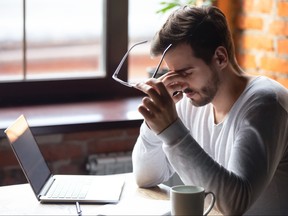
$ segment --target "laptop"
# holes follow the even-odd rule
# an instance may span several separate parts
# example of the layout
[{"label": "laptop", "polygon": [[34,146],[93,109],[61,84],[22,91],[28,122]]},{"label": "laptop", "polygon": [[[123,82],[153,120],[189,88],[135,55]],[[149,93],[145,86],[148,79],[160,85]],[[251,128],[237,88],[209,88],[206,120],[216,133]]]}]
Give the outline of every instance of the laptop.
[{"label": "laptop", "polygon": [[48,166],[41,152],[24,115],[22,115],[4,131],[10,143],[16,157],[28,181],[32,188],[37,199],[42,203],[67,203],[71,202],[92,203],[117,203],[120,199],[125,180],[121,175],[117,175],[115,182],[115,176],[111,175],[53,175]]}]

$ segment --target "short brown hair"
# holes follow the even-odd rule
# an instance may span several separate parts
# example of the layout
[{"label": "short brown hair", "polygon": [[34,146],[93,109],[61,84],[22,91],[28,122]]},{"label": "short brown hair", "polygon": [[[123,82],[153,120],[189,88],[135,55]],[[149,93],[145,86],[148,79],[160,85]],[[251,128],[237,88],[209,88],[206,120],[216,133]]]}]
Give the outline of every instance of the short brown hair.
[{"label": "short brown hair", "polygon": [[195,57],[203,59],[207,64],[211,62],[211,59],[217,47],[222,46],[226,48],[229,60],[235,65],[235,57],[233,41],[231,35],[225,16],[218,7],[210,6],[197,7],[191,6],[185,6],[180,8],[171,14],[159,32],[157,32],[153,40],[151,50],[151,54],[156,56],[161,54],[169,44],[176,46],[182,43],[186,43],[190,45],[194,52]]}]

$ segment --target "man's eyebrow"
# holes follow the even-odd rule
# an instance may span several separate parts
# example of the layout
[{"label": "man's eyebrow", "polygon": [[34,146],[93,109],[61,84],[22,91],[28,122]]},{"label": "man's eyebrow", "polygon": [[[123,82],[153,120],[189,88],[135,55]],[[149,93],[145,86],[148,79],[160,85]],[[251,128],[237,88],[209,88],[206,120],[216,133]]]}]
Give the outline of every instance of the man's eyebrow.
[{"label": "man's eyebrow", "polygon": [[[179,73],[184,72],[188,70],[193,68],[193,66],[190,66],[176,70],[174,70],[175,73]],[[173,71],[171,70],[170,70],[168,71]]]}]

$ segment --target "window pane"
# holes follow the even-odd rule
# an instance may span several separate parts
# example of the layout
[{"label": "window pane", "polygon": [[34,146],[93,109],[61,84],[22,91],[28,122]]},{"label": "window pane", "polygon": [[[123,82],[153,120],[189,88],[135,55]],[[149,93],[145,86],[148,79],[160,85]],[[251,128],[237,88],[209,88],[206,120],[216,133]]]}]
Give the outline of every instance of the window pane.
[{"label": "window pane", "polygon": [[[13,75],[10,79],[45,80],[66,79],[94,77],[103,77],[103,70],[101,70],[99,58],[102,28],[102,0],[26,0],[26,21],[27,55],[27,70],[26,74],[21,74],[16,70],[9,71],[10,76]],[[11,16],[9,23],[9,28],[5,30],[1,39],[6,45],[7,52],[12,52],[15,47],[7,46],[11,43],[11,38],[17,38],[17,42],[21,44],[22,36],[22,12],[22,1],[19,1],[17,10],[16,11],[14,1],[6,0],[6,8],[1,7],[1,23]],[[1,59],[8,68],[15,68],[14,61],[19,60],[19,54],[12,60],[8,61],[7,57]],[[4,68],[2,70],[7,74],[8,70]],[[16,14],[17,19],[13,17]],[[3,15],[2,10],[5,12]]]},{"label": "window pane", "polygon": [[83,1],[79,0],[27,0],[27,41],[28,45],[27,56],[27,79],[46,79],[71,78],[103,76],[99,69],[99,47],[102,29],[102,1],[98,0],[87,0]]},{"label": "window pane", "polygon": [[[134,43],[145,40],[151,40],[156,32],[160,29],[167,17],[169,13],[164,15],[155,13],[157,10],[161,8],[160,2],[163,0],[148,0],[144,1],[134,0],[129,0],[129,47]],[[154,71],[154,67],[156,67],[160,59],[161,58],[151,59],[150,56],[150,43],[143,44],[145,45],[140,45],[133,50],[129,56],[128,69],[128,79],[132,82],[134,82],[146,80],[149,76],[148,72],[152,69],[152,73]],[[163,61],[162,66],[165,66]]]},{"label": "window pane", "polygon": [[23,36],[22,31],[22,0],[1,0],[0,3],[0,64],[0,83],[13,77],[19,79],[23,78],[22,61],[22,40]]}]

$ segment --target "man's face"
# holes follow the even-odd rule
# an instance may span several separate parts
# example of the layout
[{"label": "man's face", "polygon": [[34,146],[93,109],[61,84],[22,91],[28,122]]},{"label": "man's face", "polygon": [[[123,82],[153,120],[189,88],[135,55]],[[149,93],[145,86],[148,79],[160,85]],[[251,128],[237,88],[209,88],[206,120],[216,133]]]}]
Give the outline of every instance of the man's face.
[{"label": "man's face", "polygon": [[169,69],[170,73],[168,73],[165,79],[170,81],[168,85],[179,85],[178,88],[181,91],[189,98],[194,106],[202,106],[212,102],[218,90],[220,82],[218,71],[216,69],[213,65],[213,61],[208,65],[201,59],[194,57],[193,52],[189,44],[182,44],[168,51],[165,57],[165,61]]}]

